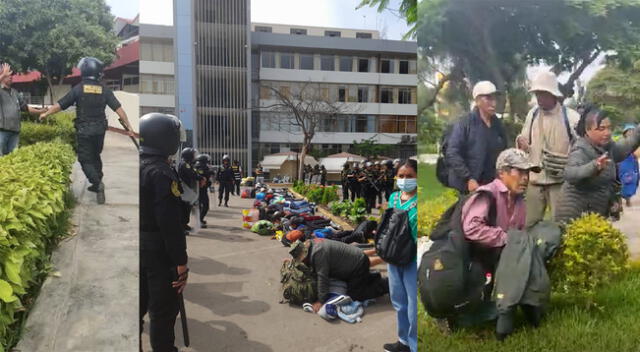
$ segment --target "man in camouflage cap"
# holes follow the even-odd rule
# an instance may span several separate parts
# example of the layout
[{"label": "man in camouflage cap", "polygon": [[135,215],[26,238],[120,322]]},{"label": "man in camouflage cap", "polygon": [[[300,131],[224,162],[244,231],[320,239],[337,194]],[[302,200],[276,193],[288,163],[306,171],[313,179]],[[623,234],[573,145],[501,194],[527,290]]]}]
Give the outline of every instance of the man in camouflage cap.
[{"label": "man in camouflage cap", "polygon": [[305,241],[305,242],[298,240],[295,241],[295,242],[291,244],[289,252],[293,259],[299,261],[303,261],[306,257],[308,253],[310,244],[310,241]]}]

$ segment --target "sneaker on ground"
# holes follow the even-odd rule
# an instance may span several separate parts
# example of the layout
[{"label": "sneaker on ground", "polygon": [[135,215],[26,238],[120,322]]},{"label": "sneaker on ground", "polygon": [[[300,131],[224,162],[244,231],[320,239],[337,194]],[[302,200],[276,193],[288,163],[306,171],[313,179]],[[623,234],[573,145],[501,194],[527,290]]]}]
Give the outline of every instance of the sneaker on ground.
[{"label": "sneaker on ground", "polygon": [[398,341],[398,342],[391,344],[385,344],[383,347],[385,352],[410,352],[410,347]]}]

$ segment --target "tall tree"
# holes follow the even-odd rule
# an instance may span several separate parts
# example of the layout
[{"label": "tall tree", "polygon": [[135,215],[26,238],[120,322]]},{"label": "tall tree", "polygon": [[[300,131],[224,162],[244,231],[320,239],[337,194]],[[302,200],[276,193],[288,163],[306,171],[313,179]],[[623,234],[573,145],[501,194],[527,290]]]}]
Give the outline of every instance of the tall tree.
[{"label": "tall tree", "polygon": [[108,64],[114,60],[118,39],[112,31],[113,17],[110,13],[110,9],[103,0],[2,0],[0,10],[0,48],[0,60],[9,61],[19,71],[40,70],[52,93],[54,85],[62,85],[63,78],[71,73],[73,68],[83,56],[93,56]]},{"label": "tall tree", "polygon": [[586,101],[602,106],[607,111],[612,119],[618,126],[625,122],[636,122],[640,117],[640,61],[637,61],[635,67],[626,68],[622,68],[615,64],[610,62],[607,67],[599,71],[589,82],[586,93]]},{"label": "tall tree", "polygon": [[418,14],[418,9],[417,0],[401,0],[398,8],[396,9],[390,7],[390,0],[361,0],[361,2],[358,6],[357,9],[364,7],[376,7],[378,12],[389,11],[405,19],[407,24],[411,26],[410,30],[404,36],[405,39],[411,37],[415,38],[416,32],[416,25]]}]

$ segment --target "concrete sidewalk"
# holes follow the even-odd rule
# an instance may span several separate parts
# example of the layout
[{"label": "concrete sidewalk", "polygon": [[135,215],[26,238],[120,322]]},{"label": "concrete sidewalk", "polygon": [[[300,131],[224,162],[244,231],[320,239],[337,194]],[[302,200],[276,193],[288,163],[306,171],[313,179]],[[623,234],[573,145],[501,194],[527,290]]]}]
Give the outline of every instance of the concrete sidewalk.
[{"label": "concrete sidewalk", "polygon": [[[207,217],[208,227],[188,237],[188,245],[190,274],[189,283],[184,294],[190,332],[191,346],[180,351],[246,351],[265,352],[312,351],[316,352],[369,351],[382,351],[382,344],[396,341],[396,317],[387,295],[380,298],[375,305],[366,308],[362,323],[352,325],[342,321],[328,322],[314,314],[304,312],[301,308],[278,303],[281,299],[279,270],[283,259],[289,257],[287,248],[277,241],[260,236],[242,228],[242,209],[251,207],[253,200],[231,196],[230,208],[217,207],[217,194],[211,194],[211,210]],[[179,317],[176,326],[176,347],[184,346]],[[148,336],[144,336],[145,351],[150,351]],[[383,265],[376,269],[387,270]]]},{"label": "concrete sidewalk", "polygon": [[640,228],[638,225],[638,219],[640,219],[640,196],[635,196],[632,200],[632,207],[628,207],[624,206],[624,211],[620,221],[614,222],[613,225],[625,234],[628,239],[627,243],[629,248],[631,258],[636,260],[640,259]]},{"label": "concrete sidewalk", "polygon": [[96,194],[86,190],[88,183],[78,164],[73,165],[73,191],[77,201],[72,221],[76,232],[75,236],[63,241],[53,254],[52,261],[54,269],[61,275],[50,275],[45,282],[27,321],[24,335],[16,349],[23,352],[89,352],[138,351],[138,289],[139,256],[138,251],[138,197],[138,153],[128,137],[108,132],[102,157],[104,165],[104,181],[106,188],[106,205],[96,205]]}]

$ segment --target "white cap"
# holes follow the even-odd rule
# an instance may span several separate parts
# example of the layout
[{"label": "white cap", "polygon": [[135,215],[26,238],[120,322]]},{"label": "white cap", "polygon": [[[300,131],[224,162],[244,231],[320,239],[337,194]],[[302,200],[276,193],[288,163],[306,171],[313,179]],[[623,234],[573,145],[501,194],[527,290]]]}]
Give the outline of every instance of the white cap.
[{"label": "white cap", "polygon": [[481,81],[477,83],[476,83],[474,87],[473,88],[472,94],[474,101],[478,96],[485,95],[489,95],[497,93],[497,89],[495,85],[491,82],[489,81]]},{"label": "white cap", "polygon": [[553,72],[547,71],[543,71],[537,75],[531,82],[531,87],[529,92],[544,91],[561,98],[564,96],[560,91],[558,85],[557,76]]}]

